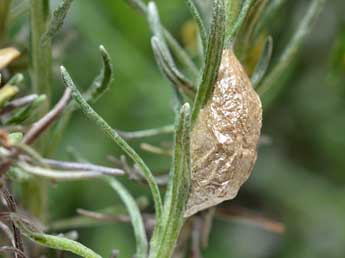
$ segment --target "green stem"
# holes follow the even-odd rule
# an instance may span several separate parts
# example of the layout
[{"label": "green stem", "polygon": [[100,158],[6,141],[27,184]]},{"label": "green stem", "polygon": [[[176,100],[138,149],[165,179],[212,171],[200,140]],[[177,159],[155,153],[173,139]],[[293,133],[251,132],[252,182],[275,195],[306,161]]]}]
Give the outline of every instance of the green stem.
[{"label": "green stem", "polygon": [[16,225],[21,231],[21,233],[32,241],[42,246],[50,248],[57,250],[67,251],[85,258],[102,258],[101,256],[85,246],[78,242],[69,239],[64,237],[48,235],[34,230],[31,224],[28,224],[15,215],[13,215],[12,218]]},{"label": "green stem", "polygon": [[34,90],[37,94],[45,94],[48,98],[48,102],[46,108],[47,110],[49,107],[49,102],[51,95],[51,91],[52,61],[51,41],[48,40],[45,44],[42,44],[42,37],[48,29],[50,18],[49,0],[31,0],[31,41],[32,75],[32,83]]},{"label": "green stem", "polygon": [[185,104],[181,109],[178,119],[176,129],[174,155],[172,168],[170,173],[169,182],[165,198],[162,222],[157,225],[153,236],[151,242],[150,258],[168,258],[172,257],[181,230],[184,223],[184,215],[186,204],[188,199],[191,180],[190,137],[191,126],[190,115],[190,108],[189,104]]},{"label": "green stem", "polygon": [[100,130],[106,135],[124,151],[138,166],[142,171],[147,181],[152,193],[155,205],[157,222],[158,223],[160,222],[162,215],[162,202],[161,195],[159,189],[152,172],[143,160],[131,146],[109,125],[88,103],[79,91],[75,85],[72,79],[65,68],[61,66],[61,72],[65,85],[72,90],[72,96],[77,103],[84,114],[88,119],[95,123]]},{"label": "green stem", "polygon": [[[31,0],[31,56],[32,68],[31,73],[32,83],[35,93],[39,94],[43,94],[47,96],[47,103],[42,107],[41,114],[45,113],[49,110],[51,94],[52,59],[51,43],[49,40],[45,45],[41,44],[41,38],[47,30],[49,24],[50,18],[49,0]],[[23,195],[25,207],[27,209],[35,216],[44,221],[46,206],[47,208],[47,185],[45,179],[38,179],[36,178],[23,185]],[[45,147],[41,145],[41,151]]]},{"label": "green stem", "polygon": [[8,18],[8,14],[9,14],[10,7],[12,0],[2,0],[0,3],[0,44],[4,36],[6,30],[6,26]]}]

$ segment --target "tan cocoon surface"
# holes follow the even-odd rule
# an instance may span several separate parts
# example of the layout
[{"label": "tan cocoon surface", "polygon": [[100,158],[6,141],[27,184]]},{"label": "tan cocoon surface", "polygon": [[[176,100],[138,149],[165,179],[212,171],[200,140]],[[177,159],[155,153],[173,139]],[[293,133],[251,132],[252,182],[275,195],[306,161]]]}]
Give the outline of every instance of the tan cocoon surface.
[{"label": "tan cocoon surface", "polygon": [[199,211],[218,204],[226,200],[233,199],[237,194],[242,184],[247,180],[250,175],[255,163],[257,155],[256,149],[259,140],[262,123],[262,108],[260,99],[253,88],[250,80],[232,50],[224,50],[218,78],[211,99],[200,112],[192,132],[191,141],[192,169],[192,184],[191,191],[185,214],[186,217],[190,216]]}]

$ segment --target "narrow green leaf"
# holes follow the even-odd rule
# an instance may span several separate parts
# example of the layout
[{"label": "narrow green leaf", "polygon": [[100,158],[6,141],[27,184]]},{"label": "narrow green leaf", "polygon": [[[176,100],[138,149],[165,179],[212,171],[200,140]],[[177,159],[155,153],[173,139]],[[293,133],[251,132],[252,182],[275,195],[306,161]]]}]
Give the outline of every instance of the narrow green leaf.
[{"label": "narrow green leaf", "polygon": [[253,1],[246,15],[245,16],[241,26],[236,34],[236,39],[232,40],[236,42],[236,53],[240,61],[241,60],[246,60],[249,56],[253,47],[253,42],[256,42],[260,36],[266,32],[256,31],[258,24],[263,15],[263,13],[269,1],[270,0],[261,0],[259,1]]},{"label": "narrow green leaf", "polygon": [[136,246],[136,257],[144,258],[147,257],[148,251],[148,242],[146,234],[142,216],[141,215],[140,210],[135,200],[123,185],[117,180],[113,178],[108,177],[104,179],[118,194],[127,208],[128,213],[130,216],[133,227],[137,245]]},{"label": "narrow green leaf", "polygon": [[36,230],[30,225],[28,225],[15,215],[11,215],[12,220],[15,222],[16,226],[20,229],[22,234],[34,242],[45,247],[46,247],[58,250],[68,251],[75,254],[85,258],[102,258],[102,257],[90,249],[78,242],[69,239],[64,237],[54,236],[41,233]]},{"label": "narrow green leaf", "polygon": [[154,36],[151,41],[153,51],[158,65],[162,72],[172,83],[175,88],[181,95],[186,96],[190,99],[194,99],[193,98],[195,94],[195,90],[192,84],[178,69],[172,59],[171,60],[164,50],[164,46],[160,42],[158,38]]},{"label": "narrow green leaf", "polygon": [[63,25],[65,19],[73,1],[74,0],[62,0],[61,2],[55,11],[54,11],[52,20],[50,22],[47,32],[42,36],[41,43],[43,45],[53,38]]},{"label": "narrow green leaf", "polygon": [[12,124],[19,124],[23,122],[34,115],[40,105],[46,101],[46,96],[44,95],[40,95],[29,105],[28,106],[21,109],[15,113],[6,121],[5,120],[5,124],[9,125]]},{"label": "narrow green leaf", "polygon": [[169,183],[165,198],[162,224],[159,225],[160,229],[156,230],[151,243],[150,258],[170,258],[176,245],[177,240],[184,222],[184,213],[189,194],[191,180],[190,147],[190,133],[191,129],[190,112],[190,107],[188,103],[182,106],[177,122],[176,129],[174,157],[172,163],[172,168],[170,174]]},{"label": "narrow green leaf", "polygon": [[167,134],[171,134],[175,132],[175,126],[173,125],[169,125],[158,128],[148,129],[139,131],[129,132],[118,132],[123,138],[128,140],[145,138],[160,135]]},{"label": "narrow green leaf", "polygon": [[169,47],[173,53],[176,59],[192,77],[195,80],[199,78],[199,70],[193,62],[189,55],[187,53],[182,47],[176,39],[172,36],[170,32],[165,29],[164,32],[164,36]]},{"label": "narrow green leaf", "polygon": [[214,85],[217,78],[222,56],[223,49],[224,45],[225,27],[225,11],[224,0],[215,0],[214,3],[213,16],[210,33],[209,40],[209,44],[207,48],[206,57],[201,81],[195,100],[193,107],[192,118],[192,122],[194,122],[203,106],[207,103],[213,91]]},{"label": "narrow green leaf", "polygon": [[187,0],[187,3],[190,11],[192,15],[198,26],[199,31],[202,45],[204,51],[206,50],[207,46],[207,33],[205,28],[204,23],[199,12],[199,11],[192,0]]},{"label": "narrow green leaf", "polygon": [[112,79],[113,73],[113,69],[110,56],[106,49],[102,45],[99,47],[102,59],[102,67],[100,73],[96,78],[92,84],[84,95],[85,99],[88,101],[95,102],[109,89]]},{"label": "narrow green leaf", "polygon": [[115,176],[124,175],[124,171],[117,169],[112,169],[112,171],[103,172],[95,171],[69,170],[71,171],[65,170],[57,170],[55,169],[36,166],[33,166],[25,162],[18,162],[17,165],[18,167],[29,174],[34,176],[66,182],[67,181],[75,181],[91,179],[103,177],[106,175],[110,175]]},{"label": "narrow green leaf", "polygon": [[233,29],[234,25],[236,21],[239,16],[241,9],[243,0],[225,0],[226,14],[226,29],[225,38],[228,39],[229,37],[229,35]]},{"label": "narrow green leaf", "polygon": [[261,30],[262,32],[263,27],[269,23],[281,7],[286,1],[287,0],[271,0],[265,9],[263,14],[261,18],[256,26],[256,30],[254,34],[258,34]]},{"label": "narrow green leaf", "polygon": [[259,83],[260,83],[264,76],[265,75],[270,63],[272,55],[273,45],[273,40],[271,36],[269,36],[266,41],[266,43],[263,51],[258,63],[255,68],[255,70],[251,79],[252,81],[253,87],[256,88]]},{"label": "narrow green leaf", "polygon": [[279,58],[275,66],[269,73],[265,79],[260,85],[257,90],[261,97],[262,98],[264,107],[267,106],[280,90],[282,83],[276,83],[282,75],[289,67],[294,58],[297,54],[306,36],[310,31],[314,22],[320,13],[325,3],[325,0],[313,0],[310,4],[306,13],[302,19],[297,29],[284,51]]},{"label": "narrow green leaf", "polygon": [[149,23],[153,35],[151,42],[157,64],[164,75],[171,81],[175,91],[177,98],[181,104],[185,101],[183,97],[187,95],[190,100],[194,97],[192,84],[178,69],[174,61],[174,60],[165,40],[163,28],[161,24],[160,19],[156,5],[154,2],[149,2],[147,10],[147,16]]},{"label": "narrow green leaf", "polygon": [[14,85],[19,86],[24,80],[24,78],[23,74],[19,73],[17,74],[16,74],[12,77],[11,78],[7,83],[9,85]]},{"label": "narrow green leaf", "polygon": [[[179,43],[171,34],[168,30],[163,27],[162,30],[167,43],[167,44],[172,51],[177,60],[182,64],[187,71],[191,74],[193,78],[197,78],[199,74],[199,73],[198,69],[184,49],[183,49]],[[124,0],[130,5],[139,10],[142,15],[148,15],[148,9],[144,1],[140,0]]]},{"label": "narrow green leaf", "polygon": [[[94,218],[81,215],[77,215],[68,218],[64,218],[53,222],[48,226],[48,231],[64,231],[72,228],[76,229],[85,228],[89,228],[112,223],[113,222],[95,220]],[[109,207],[99,210],[95,211],[96,213],[108,215],[112,217],[118,217],[120,223],[124,222],[124,219],[127,217],[128,213],[127,209],[121,205],[117,205]],[[147,200],[143,201],[139,198],[136,202],[138,207],[142,210],[147,208]],[[117,221],[115,219],[113,223]]]},{"label": "narrow green leaf", "polygon": [[227,46],[230,45],[233,40],[235,35],[240,28],[248,13],[250,8],[253,1],[254,0],[244,0],[241,10],[235,22],[234,22],[232,27],[230,28],[228,33],[227,33],[225,41]]},{"label": "narrow green leaf", "polygon": [[152,193],[155,204],[155,206],[157,217],[157,224],[160,220],[162,215],[162,202],[161,197],[158,186],[153,175],[151,171],[142,159],[130,145],[124,140],[118,134],[101,116],[96,113],[83,97],[75,85],[70,76],[64,67],[61,67],[61,72],[65,85],[72,90],[72,96],[79,105],[85,116],[95,123],[104,134],[106,135],[124,151],[141,169],[147,181]]},{"label": "narrow green leaf", "polygon": [[[99,100],[109,88],[111,84],[113,75],[113,69],[110,56],[106,49],[102,45],[99,47],[100,51],[102,60],[102,67],[100,72],[86,92],[83,95],[86,101],[93,103]],[[54,134],[52,146],[56,146],[56,143],[60,142],[64,132],[70,120],[72,113],[78,108],[75,102],[71,102],[66,109],[62,118],[58,122],[57,126],[54,130]]]},{"label": "narrow green leaf", "polygon": [[169,62],[165,62],[168,61],[164,59],[163,50],[159,48],[158,43],[159,45],[158,39],[157,37],[157,42],[155,42],[155,35],[151,40],[151,44],[156,62],[157,65],[162,74],[170,81],[173,87],[174,92],[179,103],[180,104],[184,102],[183,92],[181,91],[179,86],[180,84],[178,79],[174,73],[171,66],[168,65]]},{"label": "narrow green leaf", "polygon": [[147,16],[150,28],[154,36],[158,37],[161,42],[165,42],[161,23],[156,4],[153,2],[149,2],[148,5],[147,12]]},{"label": "narrow green leaf", "polygon": [[145,2],[144,2],[141,0],[125,0],[129,5],[136,9],[142,14],[146,14],[147,10],[147,6],[146,6]]}]

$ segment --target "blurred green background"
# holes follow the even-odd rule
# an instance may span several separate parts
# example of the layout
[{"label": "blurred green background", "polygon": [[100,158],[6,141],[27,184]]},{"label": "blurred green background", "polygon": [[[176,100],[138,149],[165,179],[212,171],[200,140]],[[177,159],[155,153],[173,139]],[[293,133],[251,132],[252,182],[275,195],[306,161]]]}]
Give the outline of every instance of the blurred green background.
[{"label": "blurred green background", "polygon": [[[293,258],[322,257],[345,257],[345,110],[345,2],[341,0],[327,1],[323,11],[306,40],[300,53],[291,66],[277,83],[285,87],[265,112],[263,134],[270,138],[270,143],[260,146],[257,163],[252,176],[240,192],[236,200],[227,202],[223,206],[239,205],[284,223],[286,227],[285,234],[277,234],[248,223],[215,219],[209,246],[202,255],[207,258],[234,258],[289,257]],[[115,128],[123,130],[133,130],[157,127],[172,123],[174,119],[174,99],[169,84],[161,75],[155,64],[150,46],[150,33],[145,19],[120,0],[75,0],[63,30],[55,40],[55,100],[59,97],[63,89],[63,85],[57,73],[59,65],[63,64],[68,68],[80,88],[86,89],[98,72],[100,61],[98,46],[103,44],[110,53],[115,70],[115,74],[111,89],[94,107]],[[76,215],[76,207],[93,210],[100,209],[119,203],[119,199],[110,188],[99,182],[60,183],[50,188],[50,211],[51,221]],[[80,113],[76,112],[56,155],[59,159],[69,159],[65,149],[72,146],[93,162],[108,165],[106,157],[110,155],[120,156],[121,152],[88,121]],[[134,240],[131,226],[126,224],[108,225],[80,230],[80,241],[105,257],[109,256],[111,249],[115,248],[121,250],[121,257],[130,257],[134,252]],[[291,0],[286,2],[269,24],[268,31],[274,38],[274,53],[272,65],[288,41],[311,0]],[[184,0],[157,0],[162,21],[180,41],[184,43],[182,30],[191,18]],[[168,171],[170,159],[139,151],[154,171]],[[134,196],[150,195],[143,186],[124,180]],[[170,136],[147,141],[153,144],[171,140]],[[139,141],[132,144],[139,150]],[[57,1],[52,2],[56,7]]]}]

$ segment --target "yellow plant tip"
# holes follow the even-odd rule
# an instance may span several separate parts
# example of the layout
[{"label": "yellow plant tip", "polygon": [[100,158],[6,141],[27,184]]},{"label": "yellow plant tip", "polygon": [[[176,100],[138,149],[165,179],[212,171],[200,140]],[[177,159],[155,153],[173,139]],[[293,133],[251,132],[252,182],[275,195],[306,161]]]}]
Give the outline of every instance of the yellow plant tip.
[{"label": "yellow plant tip", "polygon": [[193,20],[189,20],[183,24],[181,31],[181,35],[183,43],[183,44],[188,50],[192,52],[193,55],[197,54],[198,42],[198,28],[197,23]]},{"label": "yellow plant tip", "polygon": [[19,91],[17,87],[10,85],[5,85],[4,87],[0,89],[0,107],[2,107],[6,102],[14,97],[18,92]]},{"label": "yellow plant tip", "polygon": [[8,48],[0,49],[0,69],[2,69],[9,65],[10,63],[20,56],[20,52],[15,48],[11,47]]},{"label": "yellow plant tip", "polygon": [[262,122],[262,109],[260,100],[252,86],[251,82],[239,61],[231,50],[228,49],[223,51],[222,60],[215,87],[210,99],[200,112],[192,131],[191,140],[192,180],[191,190],[185,214],[186,217],[190,216],[199,211],[216,205],[226,200],[233,199],[237,194],[240,188],[250,175],[255,163],[257,155],[256,149],[259,141]]}]

